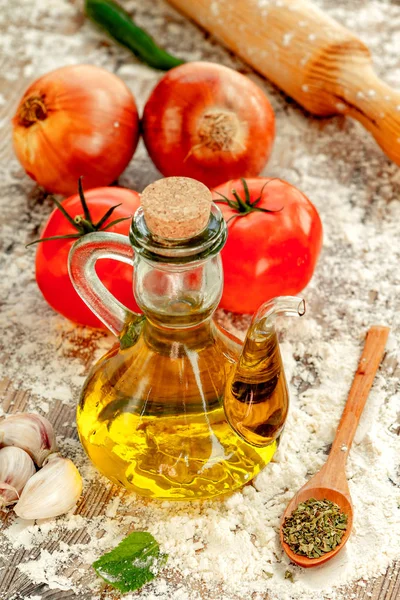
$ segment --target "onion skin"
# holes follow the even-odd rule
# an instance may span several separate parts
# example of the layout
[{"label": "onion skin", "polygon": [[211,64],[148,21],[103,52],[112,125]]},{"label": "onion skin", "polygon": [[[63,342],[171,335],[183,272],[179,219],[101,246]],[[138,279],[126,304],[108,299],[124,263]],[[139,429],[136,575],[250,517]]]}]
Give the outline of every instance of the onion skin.
[{"label": "onion skin", "polygon": [[[142,123],[143,136],[148,153],[156,166],[164,176],[183,176],[195,178],[208,186],[213,187],[229,179],[259,175],[270,155],[275,134],[275,119],[273,110],[267,98],[261,89],[245,76],[224,66],[206,62],[186,63],[169,71],[154,89],[145,106]],[[205,116],[221,115],[226,121],[228,128],[238,128],[232,144],[222,145],[207,143]]]},{"label": "onion skin", "polygon": [[139,119],[135,101],[129,89],[117,76],[101,68],[89,65],[78,65],[64,67],[51,72],[38,79],[27,89],[20,102],[13,120],[13,140],[15,153],[28,175],[49,192],[65,195],[76,193],[78,177],[83,176],[85,189],[108,185],[117,179],[129,163],[137,146],[139,135]]}]

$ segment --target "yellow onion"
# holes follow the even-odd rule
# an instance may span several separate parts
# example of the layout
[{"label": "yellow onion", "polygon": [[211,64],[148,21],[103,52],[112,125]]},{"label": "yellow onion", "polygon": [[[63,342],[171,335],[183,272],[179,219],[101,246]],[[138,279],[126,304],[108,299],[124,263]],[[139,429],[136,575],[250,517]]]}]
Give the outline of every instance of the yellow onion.
[{"label": "yellow onion", "polygon": [[124,82],[115,75],[101,68],[88,65],[76,65],[61,68],[46,74],[31,84],[21,99],[13,120],[13,139],[16,155],[29,176],[49,192],[70,195],[76,192],[78,177],[83,176],[85,189],[108,185],[118,178],[131,160],[137,145],[139,134],[139,120],[136,104],[132,94]]},{"label": "yellow onion", "polygon": [[193,62],[184,64],[168,71],[156,85],[145,105],[142,120],[143,138],[150,157],[159,171],[166,177],[179,176],[194,178],[211,188],[231,179],[256,176],[261,172],[271,153],[275,132],[275,117],[272,107],[263,91],[247,77],[225,66],[206,62]]}]

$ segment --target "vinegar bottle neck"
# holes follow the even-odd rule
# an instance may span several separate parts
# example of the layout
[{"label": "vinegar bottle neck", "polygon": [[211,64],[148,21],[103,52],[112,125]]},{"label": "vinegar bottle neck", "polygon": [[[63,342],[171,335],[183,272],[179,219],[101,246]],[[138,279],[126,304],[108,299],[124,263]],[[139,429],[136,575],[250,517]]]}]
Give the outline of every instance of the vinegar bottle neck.
[{"label": "vinegar bottle neck", "polygon": [[268,340],[275,331],[275,326],[276,318],[282,316],[303,316],[305,313],[305,301],[299,297],[291,296],[280,296],[272,299],[263,304],[254,315],[251,325],[247,334],[246,340],[251,339],[261,341],[263,337]]}]

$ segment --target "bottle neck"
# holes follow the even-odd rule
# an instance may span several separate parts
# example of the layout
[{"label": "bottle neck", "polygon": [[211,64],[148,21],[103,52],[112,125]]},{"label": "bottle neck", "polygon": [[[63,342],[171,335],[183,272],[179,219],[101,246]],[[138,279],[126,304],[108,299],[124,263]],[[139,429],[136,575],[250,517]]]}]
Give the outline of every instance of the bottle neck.
[{"label": "bottle neck", "polygon": [[147,318],[153,323],[168,328],[185,328],[195,326],[210,318],[218,305],[222,294],[223,278],[221,258],[218,254],[201,261],[182,265],[163,263],[156,263],[137,255],[135,262],[135,281],[134,292],[137,303]]},{"label": "bottle neck", "polygon": [[223,284],[223,273],[220,252],[226,240],[227,232],[226,224],[219,208],[213,205],[207,227],[195,237],[178,240],[167,240],[153,236],[147,227],[142,209],[138,209],[132,222],[130,239],[135,251],[135,261],[134,292],[137,303],[149,321],[164,328],[185,328],[192,327],[204,322],[211,317],[221,299]]}]

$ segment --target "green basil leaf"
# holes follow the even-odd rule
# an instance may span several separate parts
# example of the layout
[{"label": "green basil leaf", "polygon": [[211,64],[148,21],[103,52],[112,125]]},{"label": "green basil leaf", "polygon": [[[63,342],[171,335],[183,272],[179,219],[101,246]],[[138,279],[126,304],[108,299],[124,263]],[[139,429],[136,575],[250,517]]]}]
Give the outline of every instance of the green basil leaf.
[{"label": "green basil leaf", "polygon": [[119,545],[109,552],[105,554],[93,563],[93,567],[98,575],[104,579],[107,583],[124,593],[141,588],[144,584],[155,578],[167,559],[167,555],[160,552],[159,544],[149,532],[134,531],[123,540]]}]

